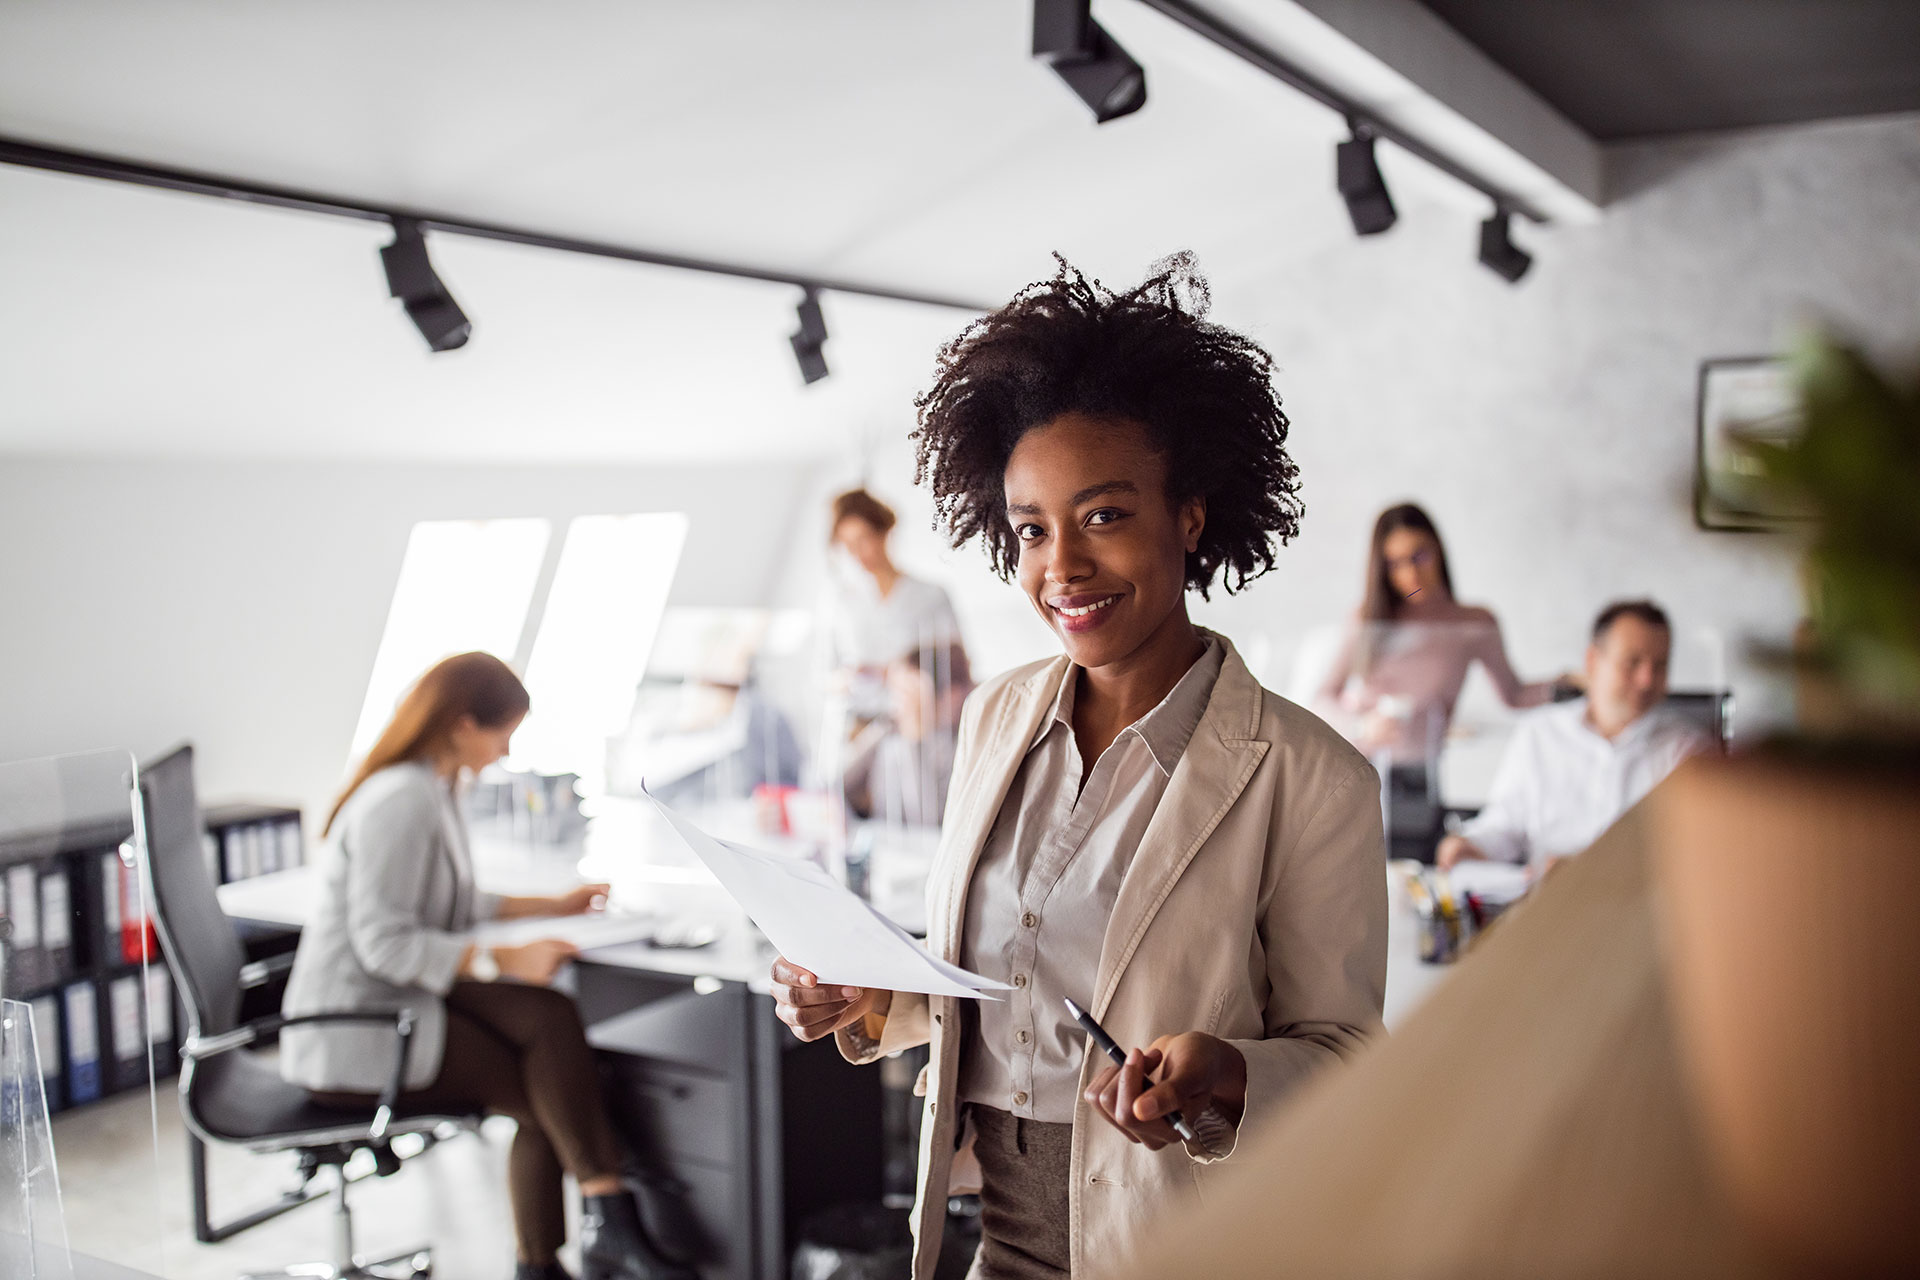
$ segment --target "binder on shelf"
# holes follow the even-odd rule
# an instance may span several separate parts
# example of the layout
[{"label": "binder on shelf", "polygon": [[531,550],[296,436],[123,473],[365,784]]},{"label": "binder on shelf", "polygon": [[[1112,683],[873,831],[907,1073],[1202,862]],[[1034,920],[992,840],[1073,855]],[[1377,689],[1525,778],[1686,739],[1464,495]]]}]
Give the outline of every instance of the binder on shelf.
[{"label": "binder on shelf", "polygon": [[147,1081],[146,1063],[147,1041],[142,1013],[143,987],[139,973],[125,973],[107,980],[108,1016],[102,1024],[105,1035],[101,1057],[107,1068],[106,1091],[115,1092],[135,1087]]},{"label": "binder on shelf", "polygon": [[51,993],[34,999],[31,1003],[36,1054],[48,1111],[57,1112],[66,1107],[66,1082],[62,1051],[60,1000]]},{"label": "binder on shelf", "polygon": [[68,862],[64,859],[56,859],[40,874],[38,889],[40,905],[41,944],[48,972],[48,982],[59,982],[71,977],[78,967],[74,957],[73,896]]},{"label": "binder on shelf", "polygon": [[147,1041],[152,1050],[155,1070],[159,1075],[170,1075],[178,1067],[174,990],[169,971],[164,964],[156,963],[148,968],[146,975],[145,1002]]},{"label": "binder on shelf", "polygon": [[21,863],[9,867],[6,872],[7,900],[11,924],[9,984],[11,994],[25,994],[51,984],[52,977],[41,942],[38,870],[34,863]]},{"label": "binder on shelf", "polygon": [[141,889],[140,870],[137,865],[126,865],[123,859],[119,868],[120,898],[120,958],[123,963],[139,965],[145,958],[158,962],[159,954],[157,934],[150,916],[145,912]]},{"label": "binder on shelf", "polygon": [[103,1082],[100,1058],[100,1026],[97,991],[93,981],[83,981],[66,986],[63,995],[63,1018],[66,1035],[66,1092],[69,1105],[95,1100],[101,1096]]},{"label": "binder on shelf", "polygon": [[221,834],[222,856],[222,882],[229,883],[245,878],[244,863],[244,852],[242,848],[241,827],[228,827]]},{"label": "binder on shelf", "polygon": [[217,836],[211,831],[202,832],[202,844],[203,860],[210,877],[216,885],[222,881],[220,843]]},{"label": "binder on shelf", "polygon": [[304,845],[300,820],[297,815],[279,824],[280,849],[279,869],[286,870],[304,865]]},{"label": "binder on shelf", "polygon": [[86,964],[95,970],[119,963],[121,950],[121,861],[117,851],[108,850],[93,855],[93,874],[88,886],[97,904],[90,923]]}]

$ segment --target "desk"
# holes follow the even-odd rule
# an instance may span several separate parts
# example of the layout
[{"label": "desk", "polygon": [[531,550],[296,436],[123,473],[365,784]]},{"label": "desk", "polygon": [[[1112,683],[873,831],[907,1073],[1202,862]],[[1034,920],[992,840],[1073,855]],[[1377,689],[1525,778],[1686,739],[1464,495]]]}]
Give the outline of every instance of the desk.
[{"label": "desk", "polygon": [[[645,1165],[683,1183],[711,1278],[782,1280],[800,1220],[836,1200],[879,1199],[884,1156],[880,1072],[846,1065],[830,1042],[802,1044],[773,1015],[768,971],[774,951],[651,809],[617,802],[599,807],[581,844],[545,849],[507,841],[478,826],[472,840],[476,879],[490,891],[552,894],[585,878],[609,882],[615,908],[711,922],[719,937],[704,949],[672,950],[634,942],[587,951],[568,977],[594,1046],[600,1050],[617,1123]],[[921,924],[933,833],[876,829],[871,875],[877,904],[908,928]],[[1449,972],[1418,960],[1418,924],[1395,877],[1389,877],[1390,919],[1386,1022],[1395,1027]],[[301,868],[220,887],[221,906],[235,919],[286,926],[303,924],[311,898],[312,870]],[[690,815],[709,829],[765,848],[796,843],[751,832],[751,809],[742,806]]]},{"label": "desk", "polygon": [[[473,829],[475,879],[490,891],[528,895],[554,893],[590,878],[609,882],[614,909],[712,923],[719,936],[698,949],[664,949],[638,942],[590,950],[564,975],[599,1055],[613,1119],[637,1161],[630,1171],[653,1227],[673,1251],[699,1257],[706,1280],[784,1280],[801,1221],[830,1203],[880,1200],[885,1159],[881,1073],[846,1064],[831,1041],[802,1044],[773,1016],[769,969],[774,953],[759,932],[649,806],[603,802],[581,843],[547,848],[505,839],[484,822]],[[221,906],[236,921],[296,928],[304,923],[313,894],[313,869],[299,868],[219,887]],[[931,845],[923,834],[879,832],[875,840],[875,890],[924,883]],[[708,828],[767,848],[795,843],[752,833],[750,808],[743,805],[695,815]]]}]

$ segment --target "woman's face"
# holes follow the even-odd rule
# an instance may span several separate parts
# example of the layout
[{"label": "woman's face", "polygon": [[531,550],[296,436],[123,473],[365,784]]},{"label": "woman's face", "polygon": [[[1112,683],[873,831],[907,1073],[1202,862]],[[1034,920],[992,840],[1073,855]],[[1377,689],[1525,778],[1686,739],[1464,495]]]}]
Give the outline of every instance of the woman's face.
[{"label": "woman's face", "polygon": [[1386,564],[1389,583],[1399,598],[1427,601],[1443,599],[1447,597],[1440,571],[1439,548],[1434,538],[1424,531],[1401,527],[1389,533],[1383,543],[1382,551]]},{"label": "woman's face", "polygon": [[490,728],[479,724],[472,715],[465,715],[455,722],[449,738],[451,751],[459,768],[476,773],[506,756],[511,738],[524,719],[524,715],[514,718],[501,726]]},{"label": "woman's face", "polygon": [[887,535],[863,518],[856,516],[849,516],[842,519],[834,531],[834,542],[845,550],[868,574],[878,576],[887,563],[886,549]]},{"label": "woman's face", "polygon": [[1015,446],[1003,474],[1007,513],[1019,546],[1017,578],[1042,618],[1060,638],[1070,659],[1083,667],[1099,668],[1131,656],[1184,605],[1186,555],[1197,547],[1204,521],[1204,501],[1195,498],[1174,508],[1166,498],[1166,463],[1150,446],[1144,429],[1131,423],[1109,423],[1071,412],[1026,433]]}]

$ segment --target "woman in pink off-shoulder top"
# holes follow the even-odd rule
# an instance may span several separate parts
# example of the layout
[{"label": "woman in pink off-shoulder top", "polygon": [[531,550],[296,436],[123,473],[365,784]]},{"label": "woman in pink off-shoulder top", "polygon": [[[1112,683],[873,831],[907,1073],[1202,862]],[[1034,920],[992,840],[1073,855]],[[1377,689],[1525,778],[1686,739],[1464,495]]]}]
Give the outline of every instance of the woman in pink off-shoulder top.
[{"label": "woman in pink off-shoulder top", "polygon": [[1471,663],[1479,660],[1508,706],[1527,707],[1551,701],[1558,681],[1522,683],[1507,659],[1497,620],[1488,609],[1456,602],[1443,543],[1430,517],[1416,504],[1400,504],[1383,511],[1373,528],[1366,595],[1317,698],[1320,711],[1369,756],[1388,755],[1396,765],[1423,763],[1437,753]]}]

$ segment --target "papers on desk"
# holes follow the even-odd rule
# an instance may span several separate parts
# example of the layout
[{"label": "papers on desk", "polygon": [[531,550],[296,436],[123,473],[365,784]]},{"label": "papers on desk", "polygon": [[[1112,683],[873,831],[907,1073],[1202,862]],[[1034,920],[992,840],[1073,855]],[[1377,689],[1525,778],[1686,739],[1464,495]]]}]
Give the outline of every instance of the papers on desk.
[{"label": "papers on desk", "polygon": [[945,963],[928,953],[913,937],[809,861],[769,854],[711,836],[657,799],[648,795],[678,835],[702,861],[784,957],[814,972],[822,983],[971,998],[995,998],[987,992],[1006,989],[1006,985]]},{"label": "papers on desk", "polygon": [[473,932],[475,944],[486,947],[516,946],[543,939],[558,939],[572,943],[584,952],[599,948],[651,940],[660,928],[661,921],[653,914],[591,913],[557,917],[532,917],[482,922]]},{"label": "papers on desk", "polygon": [[1455,864],[1447,873],[1454,892],[1463,895],[1470,894],[1490,904],[1504,906],[1517,900],[1530,890],[1532,883],[1527,867],[1515,864],[1488,860],[1465,859]]}]

